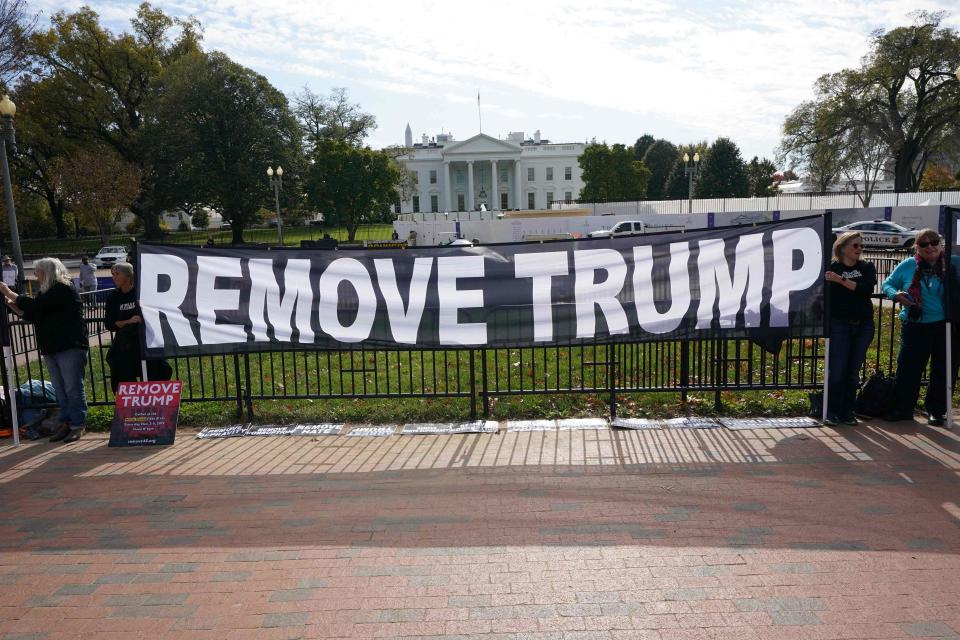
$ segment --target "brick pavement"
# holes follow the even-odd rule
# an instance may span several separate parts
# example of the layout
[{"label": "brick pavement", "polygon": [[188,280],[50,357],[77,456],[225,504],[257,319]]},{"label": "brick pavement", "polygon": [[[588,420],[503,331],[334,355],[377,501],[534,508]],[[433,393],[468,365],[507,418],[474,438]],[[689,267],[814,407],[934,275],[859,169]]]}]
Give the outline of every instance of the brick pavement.
[{"label": "brick pavement", "polygon": [[196,441],[183,434],[176,445],[165,449],[107,449],[104,437],[88,436],[75,445],[32,444],[0,451],[0,640],[76,638],[269,638],[404,637],[721,639],[780,638],[960,638],[960,437],[945,430],[902,424],[838,429],[743,431],[570,431],[447,436],[273,438]]}]

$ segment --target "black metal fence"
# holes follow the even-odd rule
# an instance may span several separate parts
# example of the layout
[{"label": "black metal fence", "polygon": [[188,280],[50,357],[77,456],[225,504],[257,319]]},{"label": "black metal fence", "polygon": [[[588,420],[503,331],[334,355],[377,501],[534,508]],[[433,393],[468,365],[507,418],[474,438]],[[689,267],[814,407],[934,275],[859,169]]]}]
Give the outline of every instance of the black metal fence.
[{"label": "black metal fence", "polygon": [[[318,351],[293,348],[260,353],[172,358],[175,379],[183,380],[183,402],[230,402],[252,419],[255,401],[375,398],[469,398],[471,417],[489,413],[492,397],[505,395],[582,393],[600,395],[608,401],[611,415],[616,415],[618,393],[673,392],[683,396],[695,392],[712,392],[719,410],[722,391],[819,389],[823,379],[823,340],[807,338],[789,338],[775,354],[747,339],[675,340],[656,342],[476,349],[407,350],[357,349],[338,351]],[[104,325],[105,290],[85,298],[85,313],[89,329],[91,350],[86,373],[87,398],[91,406],[114,404],[106,355],[112,337]],[[14,389],[31,380],[46,380],[46,370],[36,349],[32,324],[10,315],[8,328],[14,363]],[[863,371],[877,367],[889,371],[894,368],[899,327],[896,305],[875,293],[876,332],[872,351]],[[869,256],[883,279],[905,254],[885,253]],[[3,381],[7,381],[6,363],[2,364]]]}]

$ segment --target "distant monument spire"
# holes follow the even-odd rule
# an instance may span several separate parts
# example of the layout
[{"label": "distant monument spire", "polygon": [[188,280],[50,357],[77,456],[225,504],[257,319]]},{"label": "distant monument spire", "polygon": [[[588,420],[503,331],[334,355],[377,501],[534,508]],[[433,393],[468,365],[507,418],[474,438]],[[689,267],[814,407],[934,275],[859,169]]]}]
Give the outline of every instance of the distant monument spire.
[{"label": "distant monument spire", "polygon": [[407,124],[405,134],[405,147],[410,148],[413,146],[413,137],[412,130],[408,122]]}]

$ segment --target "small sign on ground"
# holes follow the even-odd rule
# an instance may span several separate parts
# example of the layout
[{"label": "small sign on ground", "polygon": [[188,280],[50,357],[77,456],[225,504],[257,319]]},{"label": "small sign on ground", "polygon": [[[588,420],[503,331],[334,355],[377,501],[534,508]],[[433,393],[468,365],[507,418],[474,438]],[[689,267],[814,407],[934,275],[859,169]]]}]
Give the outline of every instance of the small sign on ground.
[{"label": "small sign on ground", "polygon": [[659,429],[663,428],[662,421],[656,419],[640,418],[615,418],[612,423],[613,427],[618,428],[640,430]]},{"label": "small sign on ground", "polygon": [[385,437],[395,435],[395,426],[367,426],[361,426],[350,429],[345,435],[351,437]]},{"label": "small sign on ground", "polygon": [[662,421],[665,428],[682,429],[710,429],[719,427],[720,423],[715,420],[709,418],[693,417],[686,417],[682,418],[676,418],[666,419]]},{"label": "small sign on ground", "polygon": [[806,417],[786,418],[725,418],[720,418],[720,422],[729,429],[734,430],[771,429],[798,428],[818,428],[822,425],[813,418]]},{"label": "small sign on ground", "polygon": [[247,436],[284,436],[291,435],[295,429],[295,425],[251,425],[246,431],[244,435]]},{"label": "small sign on ground", "polygon": [[302,424],[296,425],[291,435],[298,436],[326,436],[330,435],[334,436],[339,434],[344,424],[326,423],[318,424]]},{"label": "small sign on ground", "polygon": [[224,427],[208,427],[201,430],[196,437],[198,439],[214,439],[236,437],[241,437],[245,435],[248,427],[245,425],[231,425]]},{"label": "small sign on ground", "polygon": [[495,433],[499,431],[497,421],[470,421],[472,422],[450,423],[414,423],[404,425],[400,433],[402,435],[449,435],[471,433]]},{"label": "small sign on ground", "polygon": [[555,421],[559,430],[604,430],[609,428],[609,424],[607,420],[603,418],[581,418],[577,419],[562,419]]},{"label": "small sign on ground", "polygon": [[507,421],[507,432],[533,432],[554,431],[558,428],[556,420],[521,420],[517,421]]}]

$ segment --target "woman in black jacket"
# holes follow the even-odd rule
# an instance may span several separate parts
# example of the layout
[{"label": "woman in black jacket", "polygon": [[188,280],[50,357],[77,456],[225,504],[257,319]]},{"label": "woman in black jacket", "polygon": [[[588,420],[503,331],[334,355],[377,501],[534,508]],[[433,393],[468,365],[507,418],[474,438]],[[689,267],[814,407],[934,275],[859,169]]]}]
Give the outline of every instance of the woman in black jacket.
[{"label": "woman in black jacket", "polygon": [[833,427],[839,424],[856,425],[857,421],[854,415],[854,406],[860,379],[860,370],[864,363],[867,351],[874,335],[873,308],[871,296],[876,285],[876,272],[873,264],[861,259],[863,240],[858,232],[845,232],[838,237],[833,246],[834,259],[825,274],[825,279],[829,284],[831,297],[829,335],[831,339],[830,345],[827,418],[823,423]]},{"label": "woman in black jacket", "polygon": [[36,340],[55,389],[60,412],[60,423],[49,441],[72,442],[78,440],[83,432],[87,410],[84,373],[86,366],[89,348],[87,330],[83,315],[82,303],[68,272],[60,260],[48,257],[35,261],[34,270],[40,292],[35,298],[25,295],[18,295],[5,284],[0,282],[0,292],[14,310],[35,324]]}]

